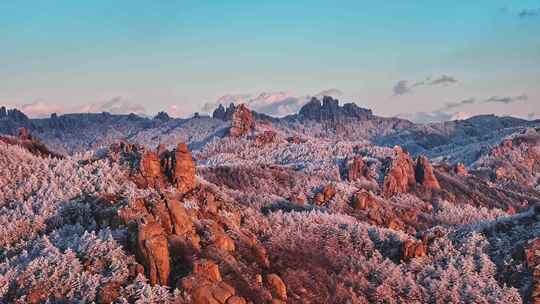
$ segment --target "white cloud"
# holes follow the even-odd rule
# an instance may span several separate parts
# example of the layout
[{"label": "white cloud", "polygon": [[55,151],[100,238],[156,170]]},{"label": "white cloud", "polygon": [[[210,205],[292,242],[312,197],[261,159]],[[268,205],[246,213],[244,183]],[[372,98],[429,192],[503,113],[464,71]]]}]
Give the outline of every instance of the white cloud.
[{"label": "white cloud", "polygon": [[143,116],[147,115],[145,108],[141,105],[133,103],[123,98],[118,96],[113,98],[110,100],[103,102],[94,103],[85,105],[75,110],[75,112],[90,113],[95,113],[108,112],[112,114],[128,114],[132,113]]}]

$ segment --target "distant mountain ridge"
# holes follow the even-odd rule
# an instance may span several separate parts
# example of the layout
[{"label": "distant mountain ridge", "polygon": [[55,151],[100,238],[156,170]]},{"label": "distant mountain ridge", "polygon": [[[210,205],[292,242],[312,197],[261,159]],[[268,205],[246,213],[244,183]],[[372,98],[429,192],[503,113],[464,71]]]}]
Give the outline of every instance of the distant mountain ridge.
[{"label": "distant mountain ridge", "polygon": [[[320,98],[314,97],[301,108],[298,113],[279,118],[251,111],[255,120],[291,136],[311,137],[323,140],[350,141],[369,141],[378,145],[392,147],[399,144],[414,155],[424,154],[431,158],[443,158],[450,162],[463,161],[470,164],[480,157],[488,147],[495,145],[506,136],[525,128],[536,127],[540,125],[539,121],[531,121],[510,117],[500,117],[492,115],[480,115],[464,120],[425,124],[417,124],[405,119],[393,117],[381,117],[373,114],[372,110],[361,107],[354,103],[340,104],[339,100],[328,96]],[[109,144],[119,139],[132,139],[156,144],[171,142],[170,138],[181,138],[189,143],[202,143],[216,136],[223,136],[237,106],[232,102],[227,108],[220,104],[214,111],[212,117],[196,115],[189,119],[172,118],[165,112],[161,112],[152,119],[134,114],[119,115],[106,113],[92,114],[88,113],[56,115],[52,114],[50,118],[33,119],[16,109],[8,110],[4,107],[0,108],[0,133],[15,135],[22,126],[28,129],[38,138],[59,152],[68,153],[90,149]]]}]

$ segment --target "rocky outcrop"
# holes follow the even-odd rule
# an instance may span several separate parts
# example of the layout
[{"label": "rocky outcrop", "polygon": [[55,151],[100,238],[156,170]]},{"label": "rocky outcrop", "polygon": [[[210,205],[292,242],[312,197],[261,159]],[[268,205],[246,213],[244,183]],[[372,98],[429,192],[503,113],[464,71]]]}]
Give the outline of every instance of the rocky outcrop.
[{"label": "rocky outcrop", "polygon": [[440,190],[441,187],[435,175],[433,167],[427,158],[423,156],[419,156],[415,164],[409,154],[403,151],[401,147],[397,146],[394,149],[394,155],[393,159],[389,161],[387,172],[383,184],[383,196],[387,198],[391,197],[399,193],[407,193],[417,184],[421,186],[425,189]]},{"label": "rocky outcrop", "polygon": [[236,107],[232,102],[225,110],[225,108],[221,103],[214,111],[212,117],[215,119],[219,119],[225,121],[231,121],[233,120],[233,116],[236,111]]},{"label": "rocky outcrop", "polygon": [[428,159],[424,156],[419,156],[417,159],[415,169],[415,176],[416,182],[420,184],[424,187],[430,189],[442,189],[436,177],[432,166]]},{"label": "rocky outcrop", "polygon": [[225,304],[246,303],[245,299],[236,295],[236,290],[230,285],[223,281],[218,265],[214,261],[204,259],[195,262],[193,266],[192,274],[182,279],[179,283],[179,287],[191,294],[192,299],[194,304]]},{"label": "rocky outcrop", "polygon": [[402,244],[402,256],[403,260],[411,260],[411,259],[423,257],[427,255],[427,249],[426,245],[419,241],[407,240]]},{"label": "rocky outcrop", "polygon": [[286,286],[281,278],[276,274],[270,274],[266,276],[266,281],[268,285],[273,297],[278,299],[281,300],[286,301],[287,299],[287,290]]},{"label": "rocky outcrop", "polygon": [[171,118],[166,112],[162,111],[161,110],[154,118],[154,120],[163,121],[161,122],[166,122],[172,119]]},{"label": "rocky outcrop", "polygon": [[17,109],[13,109],[7,110],[6,107],[2,106],[1,108],[0,106],[0,120],[10,120],[16,122],[25,122],[29,120],[29,118],[22,112]]},{"label": "rocky outcrop", "polygon": [[118,214],[122,222],[130,227],[130,246],[135,253],[138,261],[143,265],[148,278],[152,284],[168,285],[172,268],[171,261],[171,252],[175,254],[185,262],[186,257],[200,250],[199,237],[195,232],[193,221],[181,203],[173,198],[155,198],[151,199],[140,199],[130,202],[128,206],[119,210]]},{"label": "rocky outcrop", "polygon": [[233,137],[240,137],[248,134],[255,130],[255,120],[251,112],[246,105],[242,104],[236,108],[232,118],[231,126],[229,130],[229,135]]},{"label": "rocky outcrop", "polygon": [[167,239],[164,230],[158,222],[151,222],[146,224],[140,224],[137,228],[137,242],[136,253],[139,260],[143,265],[146,271],[146,274],[151,284],[168,285],[169,283],[170,267],[170,259]]},{"label": "rocky outcrop", "polygon": [[412,159],[407,153],[403,151],[400,147],[396,146],[394,149],[394,158],[391,162],[383,184],[383,196],[388,198],[398,193],[405,193],[416,183],[415,172]]},{"label": "rocky outcrop", "polygon": [[365,162],[363,161],[361,157],[356,156],[345,161],[346,171],[346,177],[347,181],[352,182],[363,178],[370,179],[369,168]]},{"label": "rocky outcrop", "polygon": [[357,210],[379,209],[379,204],[373,195],[369,192],[363,189],[353,195],[352,202],[352,207]]},{"label": "rocky outcrop", "polygon": [[372,110],[361,108],[353,103],[347,103],[343,106],[339,106],[339,101],[329,96],[324,96],[322,100],[322,105],[320,100],[314,97],[305,105],[301,108],[299,113],[302,118],[320,122],[325,121],[333,121],[337,122],[346,118],[367,119],[372,116]]},{"label": "rocky outcrop", "polygon": [[131,169],[130,176],[137,185],[142,188],[150,188],[162,189],[170,185],[174,186],[181,195],[193,190],[196,186],[196,167],[191,153],[185,143],[179,143],[175,150],[170,151],[166,150],[163,146],[159,145],[157,151],[149,150],[141,146],[123,142],[112,145],[109,149],[109,158],[115,161],[119,161],[127,163]]},{"label": "rocky outcrop", "polygon": [[160,188],[165,187],[166,183],[166,179],[162,171],[160,160],[156,152],[152,151],[145,151],[142,155],[140,160],[140,164],[139,168],[140,176],[136,176],[137,180],[136,183],[140,186],[145,188],[149,187],[156,188]]},{"label": "rocky outcrop", "polygon": [[337,192],[334,185],[330,184],[327,184],[329,185],[325,185],[318,193],[317,192],[313,198],[313,203],[317,205],[323,205],[329,201],[335,196]]},{"label": "rocky outcrop", "polygon": [[194,189],[196,185],[196,176],[195,178],[196,171],[195,164],[191,153],[188,148],[186,144],[180,142],[174,152],[174,157],[173,161],[174,165],[174,170],[171,172],[166,172],[170,177],[172,184],[177,188],[180,193],[186,193]]}]

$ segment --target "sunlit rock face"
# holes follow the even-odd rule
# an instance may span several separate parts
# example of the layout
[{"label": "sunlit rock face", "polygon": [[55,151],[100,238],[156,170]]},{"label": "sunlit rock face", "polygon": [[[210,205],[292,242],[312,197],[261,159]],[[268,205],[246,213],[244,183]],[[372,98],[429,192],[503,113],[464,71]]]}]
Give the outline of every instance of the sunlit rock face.
[{"label": "sunlit rock face", "polygon": [[232,117],[231,126],[229,131],[229,135],[233,137],[240,137],[248,134],[255,130],[255,121],[251,112],[243,103],[236,108]]}]

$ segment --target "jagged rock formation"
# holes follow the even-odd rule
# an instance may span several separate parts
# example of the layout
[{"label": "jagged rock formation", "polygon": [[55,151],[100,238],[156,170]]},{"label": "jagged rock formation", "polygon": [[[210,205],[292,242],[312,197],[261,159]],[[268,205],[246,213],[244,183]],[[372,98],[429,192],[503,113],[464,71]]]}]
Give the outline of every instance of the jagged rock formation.
[{"label": "jagged rock formation", "polygon": [[334,185],[330,184],[328,184],[323,187],[320,191],[316,193],[313,199],[314,204],[318,205],[322,205],[326,203],[332,199],[336,194],[337,192]]},{"label": "jagged rock formation", "polygon": [[234,113],[236,112],[236,107],[232,102],[226,109],[221,103],[214,111],[212,115],[213,119],[218,119],[226,121],[232,121]]},{"label": "jagged rock formation", "polygon": [[167,112],[161,111],[154,117],[154,120],[158,120],[161,121],[166,122],[171,120],[171,118],[168,114]]},{"label": "jagged rock formation", "polygon": [[248,134],[253,131],[254,131],[255,127],[255,121],[251,112],[243,103],[236,108],[232,117],[231,126],[229,130],[229,135],[233,137],[240,137]]},{"label": "jagged rock formation", "polygon": [[276,274],[270,274],[266,276],[266,281],[269,286],[271,291],[274,298],[285,301],[287,300],[287,290],[285,285],[282,279]]},{"label": "jagged rock formation", "polygon": [[372,110],[361,108],[353,103],[347,103],[342,106],[339,106],[339,101],[329,96],[324,96],[321,105],[321,101],[314,97],[310,101],[300,109],[299,115],[304,118],[320,122],[323,121],[331,121],[338,122],[349,117],[361,120],[369,119],[372,115]]},{"label": "jagged rock formation", "polygon": [[363,161],[361,157],[356,156],[351,159],[347,159],[345,162],[346,170],[346,177],[347,181],[352,182],[362,178],[371,179],[370,174],[369,168],[365,162]]},{"label": "jagged rock formation", "polygon": [[169,285],[170,266],[169,259],[170,259],[167,240],[164,230],[158,222],[151,222],[146,224],[140,224],[137,228],[137,244],[136,251],[137,255],[144,266],[151,284]]},{"label": "jagged rock formation", "polygon": [[363,189],[360,191],[355,193],[352,199],[352,205],[354,209],[361,210],[374,210],[379,208],[379,204],[373,195],[369,192]]},{"label": "jagged rock formation", "polygon": [[181,143],[172,151],[165,150],[163,146],[159,146],[157,151],[148,150],[140,146],[123,142],[120,142],[109,147],[109,157],[114,160],[122,160],[128,162],[131,168],[130,175],[134,181],[138,186],[143,188],[150,187],[158,189],[162,189],[169,185],[173,185],[182,195],[194,189],[196,185],[196,170],[193,158],[186,144]]},{"label": "jagged rock formation", "polygon": [[383,185],[383,196],[388,198],[399,193],[407,193],[414,186],[418,183],[426,189],[439,190],[441,187],[434,173],[434,169],[427,158],[423,156],[418,157],[416,164],[414,164],[409,154],[403,151],[402,147],[395,147],[394,150],[395,156],[391,161]]},{"label": "jagged rock formation", "polygon": [[398,193],[406,193],[416,182],[414,166],[411,157],[399,147],[395,147],[394,150],[395,155],[389,167],[389,169],[384,180],[383,189],[383,197],[390,197]]},{"label": "jagged rock formation", "polygon": [[195,176],[196,172],[195,164],[192,156],[186,144],[180,142],[175,150],[169,153],[162,153],[162,164],[164,164],[164,171],[173,185],[182,193],[186,193],[194,189],[196,185],[196,180]]},{"label": "jagged rock formation", "polygon": [[420,184],[424,187],[430,189],[441,189],[440,185],[436,177],[432,166],[428,159],[424,156],[419,156],[417,159],[415,169],[415,176],[416,182]]},{"label": "jagged rock formation", "polygon": [[1,107],[0,108],[0,120],[11,120],[17,122],[25,122],[29,120],[29,118],[22,112],[17,109],[12,109],[8,110],[3,106]]},{"label": "jagged rock formation", "polygon": [[402,258],[405,260],[410,260],[410,259],[423,257],[427,255],[427,249],[426,245],[419,241],[407,240],[402,244]]}]

